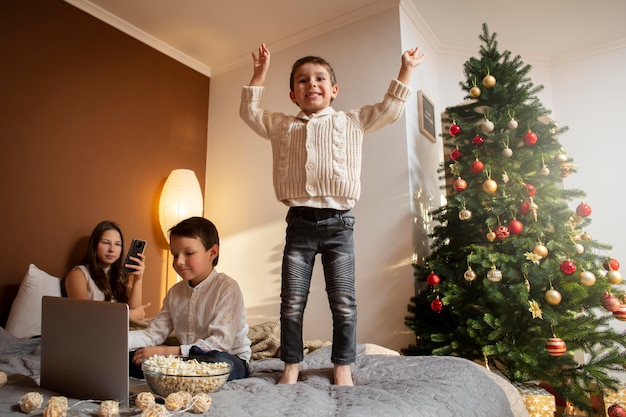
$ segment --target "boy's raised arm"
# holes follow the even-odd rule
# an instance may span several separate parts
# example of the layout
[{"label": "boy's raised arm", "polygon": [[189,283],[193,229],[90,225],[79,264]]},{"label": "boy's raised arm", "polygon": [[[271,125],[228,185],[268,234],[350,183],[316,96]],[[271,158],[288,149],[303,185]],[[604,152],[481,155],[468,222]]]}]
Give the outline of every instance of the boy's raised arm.
[{"label": "boy's raised arm", "polygon": [[258,52],[258,56],[252,52],[253,64],[254,64],[253,71],[253,75],[251,80],[248,86],[262,86],[264,83],[266,74],[269,68],[270,60],[270,54],[269,50],[263,42],[259,47]]},{"label": "boy's raised arm", "polygon": [[412,75],[413,69],[419,66],[424,57],[424,54],[418,52],[419,48],[417,46],[416,48],[410,49],[404,52],[402,56],[402,62],[399,74],[397,80],[409,86]]}]

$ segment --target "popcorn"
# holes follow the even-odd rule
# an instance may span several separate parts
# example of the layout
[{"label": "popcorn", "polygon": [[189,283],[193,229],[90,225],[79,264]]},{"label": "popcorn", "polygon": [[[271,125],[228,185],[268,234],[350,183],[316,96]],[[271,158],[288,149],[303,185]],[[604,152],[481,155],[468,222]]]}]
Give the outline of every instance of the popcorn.
[{"label": "popcorn", "polygon": [[40,393],[36,392],[29,392],[21,397],[19,401],[19,405],[22,412],[27,413],[33,413],[41,407],[43,403],[43,397]]},{"label": "popcorn", "polygon": [[193,412],[200,414],[205,412],[209,410],[212,402],[211,396],[205,393],[201,393],[193,396],[193,406],[194,404]]},{"label": "popcorn", "polygon": [[8,378],[6,373],[1,371],[0,372],[0,387],[7,383]]},{"label": "popcorn", "polygon": [[225,362],[205,362],[194,359],[187,359],[172,355],[168,356],[154,355],[144,360],[142,367],[147,382],[153,392],[165,397],[170,394],[182,391],[188,392],[193,395],[205,392],[216,392],[228,379],[232,364]]},{"label": "popcorn", "polygon": [[135,405],[137,405],[141,410],[145,410],[150,406],[155,404],[155,399],[154,395],[150,392],[141,392],[136,396],[135,401]]},{"label": "popcorn", "polygon": [[62,396],[52,396],[48,401],[44,409],[43,417],[65,417],[67,413],[68,405],[68,401],[66,397]]},{"label": "popcorn", "polygon": [[164,405],[158,404],[152,404],[142,412],[141,417],[166,417],[171,415]]},{"label": "popcorn", "polygon": [[98,417],[116,417],[119,413],[119,405],[117,401],[110,400],[106,400],[101,403],[98,412]]}]

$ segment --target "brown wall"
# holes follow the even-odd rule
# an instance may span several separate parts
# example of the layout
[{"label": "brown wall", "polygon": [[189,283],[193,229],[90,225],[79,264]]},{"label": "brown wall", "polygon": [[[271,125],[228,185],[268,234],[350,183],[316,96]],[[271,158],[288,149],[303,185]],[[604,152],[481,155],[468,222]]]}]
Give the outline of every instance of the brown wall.
[{"label": "brown wall", "polygon": [[181,64],[61,0],[21,0],[0,2],[0,196],[1,264],[0,275],[0,313],[6,316],[14,292],[31,262],[54,276],[62,277],[81,257],[87,237],[97,222],[106,219],[117,221],[123,229],[126,247],[133,236],[148,240],[144,299],[153,303],[148,315],[153,315],[160,306],[162,273],[166,244],[158,223],[157,207],[160,190],[169,172],[177,168],[193,169],[204,187],[208,114],[209,78]]}]

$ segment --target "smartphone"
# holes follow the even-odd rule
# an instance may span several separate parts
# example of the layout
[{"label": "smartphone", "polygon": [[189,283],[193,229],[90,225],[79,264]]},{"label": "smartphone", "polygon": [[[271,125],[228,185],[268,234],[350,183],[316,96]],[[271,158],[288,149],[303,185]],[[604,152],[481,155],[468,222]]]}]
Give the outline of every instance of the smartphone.
[{"label": "smartphone", "polygon": [[[142,253],[145,249],[147,243],[145,240],[137,239],[133,239],[123,264],[124,265],[128,264],[137,265],[137,263],[129,258],[132,257],[137,257],[138,254]],[[124,266],[124,272],[131,273],[135,271],[134,269],[131,269]]]}]

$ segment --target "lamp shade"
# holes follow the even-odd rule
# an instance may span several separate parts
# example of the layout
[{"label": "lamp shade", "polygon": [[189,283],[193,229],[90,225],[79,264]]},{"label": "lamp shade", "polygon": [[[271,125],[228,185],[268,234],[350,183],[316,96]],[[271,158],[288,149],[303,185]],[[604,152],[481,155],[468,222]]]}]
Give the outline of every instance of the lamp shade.
[{"label": "lamp shade", "polygon": [[166,181],[162,190],[159,203],[159,219],[161,228],[166,239],[169,241],[169,229],[185,219],[195,216],[202,216],[203,212],[203,197],[199,182],[193,170],[187,169],[176,169],[171,172]]}]

